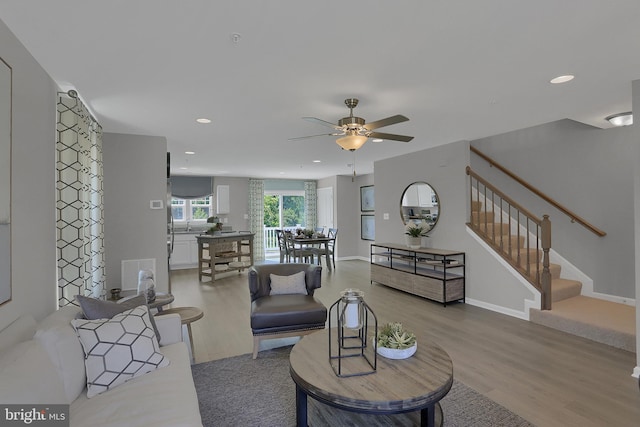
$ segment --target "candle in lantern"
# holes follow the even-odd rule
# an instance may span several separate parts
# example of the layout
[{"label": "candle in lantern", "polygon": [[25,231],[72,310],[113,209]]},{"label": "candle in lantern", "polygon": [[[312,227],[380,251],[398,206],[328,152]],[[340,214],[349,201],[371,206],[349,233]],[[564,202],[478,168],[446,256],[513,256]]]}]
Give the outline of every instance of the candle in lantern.
[{"label": "candle in lantern", "polygon": [[359,305],[356,301],[352,303],[348,303],[346,308],[344,325],[346,328],[355,329],[359,328]]}]

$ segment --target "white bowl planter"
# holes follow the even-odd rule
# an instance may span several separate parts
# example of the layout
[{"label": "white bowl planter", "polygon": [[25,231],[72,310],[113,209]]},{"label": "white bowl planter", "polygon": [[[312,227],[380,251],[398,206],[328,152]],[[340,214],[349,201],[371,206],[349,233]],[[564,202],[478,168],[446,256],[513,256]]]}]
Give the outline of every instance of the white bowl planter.
[{"label": "white bowl planter", "polygon": [[417,348],[417,342],[414,345],[408,348],[404,349],[395,349],[383,347],[377,347],[377,353],[382,356],[386,358],[393,359],[405,359],[411,357],[416,352]]}]

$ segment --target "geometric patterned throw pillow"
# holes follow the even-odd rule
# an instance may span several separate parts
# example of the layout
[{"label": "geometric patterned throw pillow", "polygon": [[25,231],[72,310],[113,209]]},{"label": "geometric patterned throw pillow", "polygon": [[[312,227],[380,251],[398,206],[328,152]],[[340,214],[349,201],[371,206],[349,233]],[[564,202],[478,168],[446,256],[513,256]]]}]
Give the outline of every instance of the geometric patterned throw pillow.
[{"label": "geometric patterned throw pillow", "polygon": [[98,319],[94,320],[76,319],[71,322],[78,335],[85,353],[85,365],[87,377],[87,397],[89,398],[113,388],[131,379],[169,364],[169,360],[160,352],[158,342],[150,322],[148,307],[140,306],[116,315],[110,319]]}]

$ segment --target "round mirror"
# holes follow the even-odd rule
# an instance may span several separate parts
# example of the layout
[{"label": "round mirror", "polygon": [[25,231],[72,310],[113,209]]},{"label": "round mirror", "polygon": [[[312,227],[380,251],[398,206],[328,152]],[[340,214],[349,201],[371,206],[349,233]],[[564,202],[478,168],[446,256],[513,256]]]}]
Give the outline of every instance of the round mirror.
[{"label": "round mirror", "polygon": [[414,222],[418,223],[424,221],[429,226],[429,230],[433,229],[438,221],[439,215],[439,199],[437,194],[433,188],[428,184],[424,182],[415,182],[406,187],[402,195],[400,205],[401,217],[405,225],[410,222]]}]

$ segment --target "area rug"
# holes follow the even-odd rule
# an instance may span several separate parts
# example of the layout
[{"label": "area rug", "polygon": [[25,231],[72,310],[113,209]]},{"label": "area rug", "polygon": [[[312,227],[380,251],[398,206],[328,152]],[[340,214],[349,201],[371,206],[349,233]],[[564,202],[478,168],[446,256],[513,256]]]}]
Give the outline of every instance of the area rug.
[{"label": "area rug", "polygon": [[[289,354],[292,347],[285,347],[260,352],[256,360],[249,354],[193,365],[192,371],[198,397],[204,427],[223,427],[250,426],[279,427],[295,425],[295,385],[289,374]],[[533,426],[527,421],[455,379],[454,385],[446,397],[440,402],[444,415],[444,427],[487,427],[506,426],[510,427]],[[326,406],[309,398],[309,426],[396,426],[419,425],[419,412],[389,416],[364,416]]]}]

